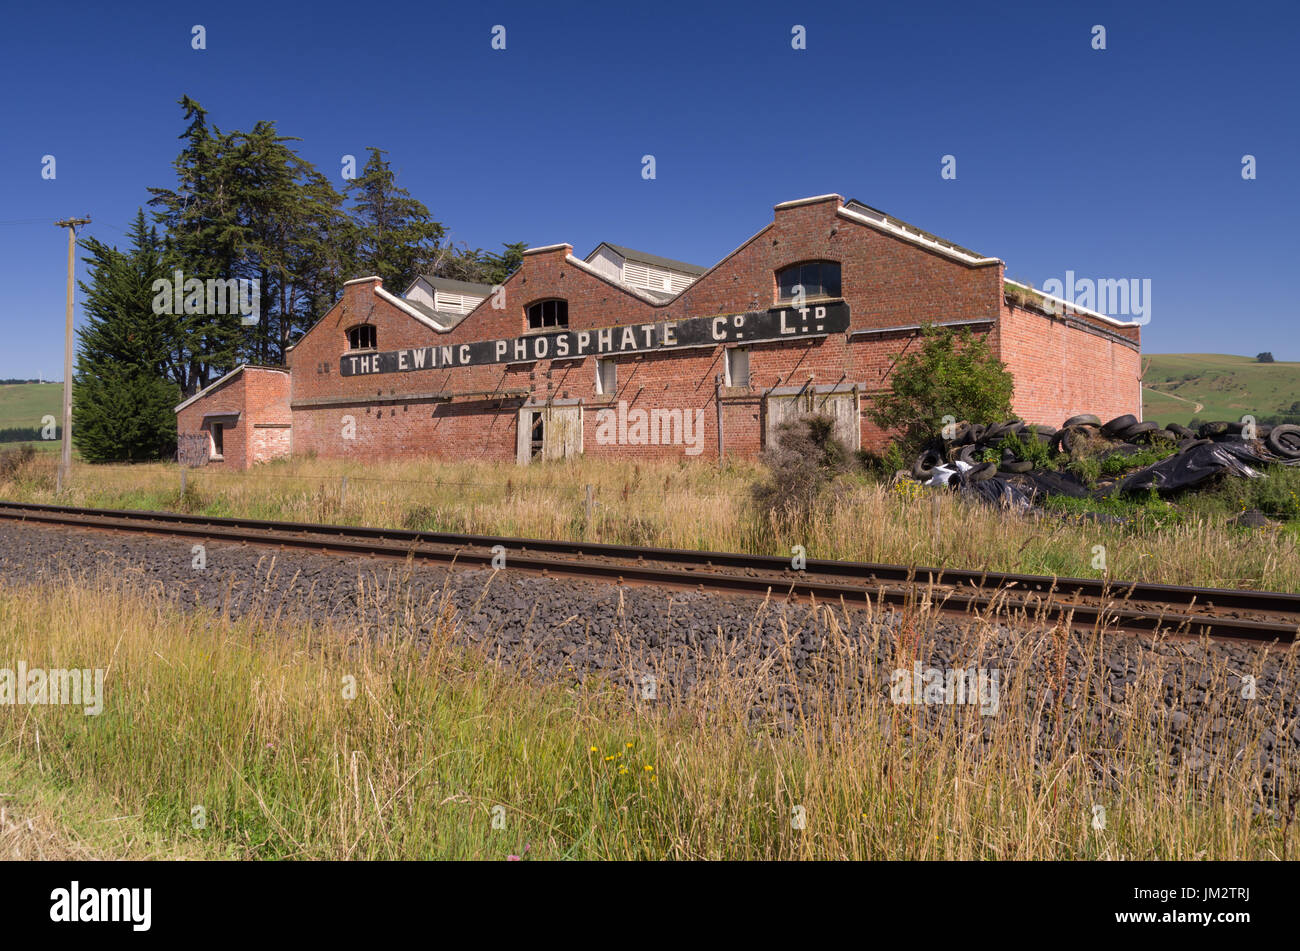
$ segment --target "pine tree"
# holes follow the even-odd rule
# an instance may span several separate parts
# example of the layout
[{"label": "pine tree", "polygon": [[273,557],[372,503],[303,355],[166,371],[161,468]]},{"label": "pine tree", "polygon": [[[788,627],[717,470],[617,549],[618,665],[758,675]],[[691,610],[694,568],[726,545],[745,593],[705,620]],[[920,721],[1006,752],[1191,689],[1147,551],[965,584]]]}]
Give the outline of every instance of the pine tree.
[{"label": "pine tree", "polygon": [[[184,95],[179,101],[189,125],[180,137],[186,144],[173,164],[178,182],[175,189],[149,188],[151,205],[158,209],[155,220],[165,230],[165,261],[169,271],[181,270],[185,280],[224,280],[236,278],[242,251],[249,241],[247,222],[241,217],[238,203],[240,174],[232,136],[207,123],[206,111],[194,100]],[[245,334],[239,313],[212,315],[202,314],[175,314],[184,352],[178,381],[184,394],[194,393],[237,364]]]},{"label": "pine tree", "polygon": [[479,280],[483,283],[494,285],[503,284],[521,266],[524,252],[529,245],[525,242],[503,244],[503,251],[499,253],[490,252],[480,255],[481,274]]},{"label": "pine tree", "polygon": [[156,281],[168,281],[161,243],[155,229],[147,228],[143,210],[139,211],[129,233],[131,245],[125,253],[92,237],[83,240],[89,280],[80,284],[85,299],[86,324],[77,331],[79,346],[73,384],[73,441],[83,457],[92,462],[149,460],[167,457],[175,450],[176,424],[173,408],[179,400],[179,388],[173,380],[178,370],[177,324],[173,317],[154,308]]},{"label": "pine tree", "polygon": [[435,263],[448,252],[445,227],[433,219],[427,207],[398,185],[385,151],[374,147],[368,147],[370,155],[361,175],[349,182],[345,189],[354,202],[352,214],[358,229],[358,266],[366,274],[377,274],[388,288],[399,294],[420,274],[436,273]]}]

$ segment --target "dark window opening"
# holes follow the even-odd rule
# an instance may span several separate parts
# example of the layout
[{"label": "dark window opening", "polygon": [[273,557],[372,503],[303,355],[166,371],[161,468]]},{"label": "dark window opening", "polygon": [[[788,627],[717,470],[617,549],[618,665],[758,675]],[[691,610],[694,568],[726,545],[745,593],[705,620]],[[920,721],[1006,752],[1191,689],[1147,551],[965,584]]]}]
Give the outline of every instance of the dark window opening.
[{"label": "dark window opening", "polygon": [[544,437],[543,413],[535,410],[532,414],[530,441],[530,458],[537,458],[543,455]]},{"label": "dark window opening", "polygon": [[568,316],[567,301],[562,299],[548,299],[531,304],[527,309],[527,317],[528,329],[542,329],[552,327],[559,327],[568,328]]},{"label": "dark window opening", "polygon": [[349,350],[372,350],[377,348],[377,338],[375,325],[363,324],[352,328],[347,331]]},{"label": "dark window opening", "polygon": [[815,298],[822,297],[837,298],[841,296],[841,272],[839,263],[827,261],[813,261],[787,267],[777,273],[779,300],[791,300],[795,295],[796,287],[802,287],[805,298]]},{"label": "dark window opening", "polygon": [[212,423],[210,428],[212,440],[212,458],[219,458],[224,456],[224,423]]}]

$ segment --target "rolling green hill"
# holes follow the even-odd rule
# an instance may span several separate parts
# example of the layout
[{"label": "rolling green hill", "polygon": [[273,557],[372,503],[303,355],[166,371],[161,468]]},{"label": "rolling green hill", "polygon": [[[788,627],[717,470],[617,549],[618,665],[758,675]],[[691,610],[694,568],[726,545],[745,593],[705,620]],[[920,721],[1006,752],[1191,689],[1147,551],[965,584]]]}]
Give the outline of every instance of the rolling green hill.
[{"label": "rolling green hill", "polygon": [[[62,383],[18,383],[14,384],[0,384],[0,430],[16,428],[41,428],[43,416],[50,415],[57,420],[61,418]],[[59,441],[38,441],[31,443],[41,449],[58,449]],[[0,443],[0,448],[10,448],[22,443]]]},{"label": "rolling green hill", "polygon": [[1253,357],[1219,354],[1194,354],[1144,354],[1143,359],[1143,418],[1163,423],[1176,422],[1185,424],[1195,417],[1201,420],[1238,420],[1247,413],[1258,418],[1280,415],[1300,416],[1300,362],[1257,363]]}]

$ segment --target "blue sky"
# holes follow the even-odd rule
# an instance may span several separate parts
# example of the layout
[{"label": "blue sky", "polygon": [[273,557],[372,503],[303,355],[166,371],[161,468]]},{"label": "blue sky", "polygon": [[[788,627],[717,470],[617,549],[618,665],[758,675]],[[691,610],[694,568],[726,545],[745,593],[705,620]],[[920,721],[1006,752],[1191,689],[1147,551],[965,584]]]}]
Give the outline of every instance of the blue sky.
[{"label": "blue sky", "polygon": [[[1300,360],[1300,323],[1292,285],[1300,253],[1295,217],[1300,204],[1294,43],[1300,16],[1294,4],[926,3],[908,7],[855,3],[346,4],[310,3],[9,4],[0,49],[5,94],[0,101],[0,258],[6,294],[0,376],[61,378],[66,236],[52,221],[89,213],[95,236],[118,243],[149,185],[167,185],[183,125],[176,99],[189,93],[222,129],[244,128],[268,118],[340,186],[341,157],[375,145],[388,149],[402,183],[470,247],[568,242],[583,256],[602,239],[705,265],[713,264],[768,222],[775,202],[830,192],[852,197],[1006,263],[1008,276],[1036,284],[1066,277],[1151,279],[1152,297],[1146,352],[1273,352],[1278,359]],[[1258,179],[1244,182],[1240,166],[1246,153],[1257,157]],[[40,162],[48,153],[57,159],[57,179],[42,180]],[[207,28],[207,50],[190,49],[192,25]],[[506,26],[506,51],[490,49],[495,24]],[[1106,51],[1091,49],[1093,25],[1106,27]],[[939,176],[943,155],[956,157],[956,180]],[[656,180],[640,177],[644,154],[656,156]],[[791,29],[806,27],[807,50],[791,49]]]}]

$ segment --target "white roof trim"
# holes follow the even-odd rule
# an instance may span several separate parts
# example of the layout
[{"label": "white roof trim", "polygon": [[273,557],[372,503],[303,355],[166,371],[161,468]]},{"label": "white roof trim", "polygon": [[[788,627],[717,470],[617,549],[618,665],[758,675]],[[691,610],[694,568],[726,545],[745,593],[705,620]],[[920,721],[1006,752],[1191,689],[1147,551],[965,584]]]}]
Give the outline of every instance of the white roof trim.
[{"label": "white roof trim", "polygon": [[452,328],[434,321],[424,314],[409,305],[405,300],[392,294],[380,287],[375,287],[375,295],[395,306],[424,325],[440,333],[447,333]]},{"label": "white roof trim", "polygon": [[551,245],[526,249],[522,254],[527,255],[556,250],[561,248],[570,247],[567,243],[560,243]]},{"label": "white roof trim", "polygon": [[565,260],[598,278],[648,303],[658,306],[665,305],[676,299],[683,291],[669,298],[656,298],[646,293],[634,286],[615,281],[595,268],[589,263],[569,254]]},{"label": "white roof trim", "polygon": [[218,386],[242,372],[248,364],[242,364],[231,371],[230,371],[208,385],[175,407],[174,412],[178,412],[207,394]]},{"label": "white roof trim", "polygon": [[842,207],[837,210],[838,215],[848,219],[902,239],[916,245],[936,252],[960,262],[973,265],[984,265],[1002,263],[1000,259],[988,257],[982,258],[959,251],[949,246],[908,231],[891,223],[877,220]]},{"label": "white roof trim", "polygon": [[365,283],[382,280],[378,275],[372,275],[370,276],[354,279],[344,282],[343,286],[347,286],[360,283]]},{"label": "white roof trim", "polygon": [[288,368],[282,367],[255,366],[244,363],[233,369],[175,407],[173,412],[179,412],[217,387],[231,379],[246,369],[259,370],[289,374]]},{"label": "white roof trim", "polygon": [[835,199],[842,201],[842,196],[833,193],[824,195],[816,196],[779,203],[774,206],[774,210],[778,210]]},{"label": "white roof trim", "polygon": [[1116,326],[1127,327],[1141,326],[1135,321],[1122,321],[1108,315],[1082,307],[1064,299],[1010,279],[1003,279],[1007,283],[1029,291],[1041,297],[1054,301],[1075,312],[1100,319]]}]

